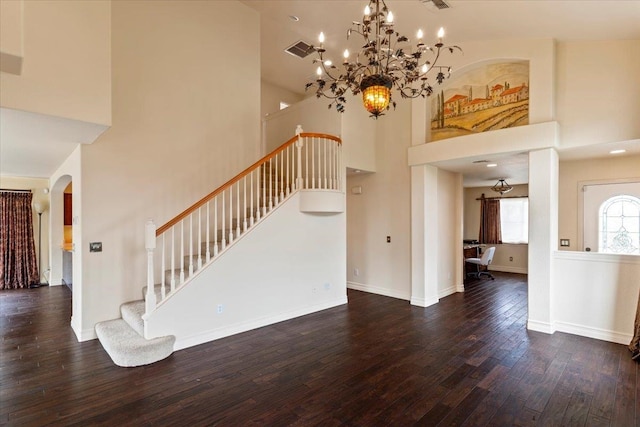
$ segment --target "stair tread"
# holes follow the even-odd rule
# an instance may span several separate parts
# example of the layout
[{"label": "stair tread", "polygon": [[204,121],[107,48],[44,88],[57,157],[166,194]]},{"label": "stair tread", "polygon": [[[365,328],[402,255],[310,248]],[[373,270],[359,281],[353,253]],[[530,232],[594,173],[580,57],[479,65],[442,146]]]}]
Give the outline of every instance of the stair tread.
[{"label": "stair tread", "polygon": [[97,323],[95,327],[96,334],[104,348],[116,365],[124,367],[131,367],[140,366],[153,363],[164,359],[172,354],[175,341],[175,336],[168,336],[160,337],[148,340],[144,338],[130,327],[126,321],[122,319],[117,319]]},{"label": "stair tread", "polygon": [[120,308],[121,314],[122,319],[126,321],[129,326],[141,336],[144,336],[144,322],[142,316],[145,312],[145,304],[144,300],[139,300],[122,304]]}]

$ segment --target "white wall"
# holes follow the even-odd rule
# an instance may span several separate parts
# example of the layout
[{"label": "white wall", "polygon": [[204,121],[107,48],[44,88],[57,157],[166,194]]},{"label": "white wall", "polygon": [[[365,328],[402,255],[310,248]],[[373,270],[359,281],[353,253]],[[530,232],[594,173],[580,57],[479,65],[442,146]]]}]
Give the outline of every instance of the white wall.
[{"label": "white wall", "polygon": [[270,152],[295,135],[296,125],[301,124],[304,132],[325,133],[342,137],[343,146],[343,163],[345,167],[362,171],[372,172],[377,170],[376,139],[376,121],[369,117],[369,113],[362,107],[360,97],[348,96],[348,106],[343,113],[339,113],[333,108],[328,110],[326,99],[307,98],[285,109],[268,115],[263,120],[264,155]]},{"label": "white wall", "polygon": [[24,1],[22,30],[24,58],[20,75],[5,73],[0,74],[0,105],[3,107],[107,125],[111,124],[111,1],[44,0],[40,1]]},{"label": "white wall", "polygon": [[[371,118],[369,113],[364,109],[360,96],[348,96],[348,105],[346,109],[343,113],[334,113],[342,116],[341,130],[341,134],[343,141],[343,153],[345,166],[356,170],[372,172],[377,171],[379,158],[378,160],[376,149],[376,138],[377,120]],[[316,101],[324,105],[321,99]]]},{"label": "white wall", "polygon": [[297,125],[301,125],[304,132],[323,133],[338,136],[341,134],[341,118],[339,114],[332,110],[327,109],[325,104],[313,98],[309,98],[292,105],[286,109],[270,114],[263,118],[262,124],[263,128],[263,140],[264,150],[263,155],[267,154],[294,137]]},{"label": "white wall", "polygon": [[0,2],[0,71],[19,75],[22,70],[23,52],[23,26],[24,0],[15,0],[13,1],[4,1]]},{"label": "white wall", "polygon": [[[558,42],[557,47],[557,120],[561,123],[560,138],[562,146],[569,147],[635,139],[640,138],[640,122],[637,118],[640,113],[640,86],[637,82],[640,74],[640,40],[590,41],[576,42]],[[594,66],[594,53],[598,58],[597,62],[604,67]]]},{"label": "white wall", "polygon": [[261,83],[261,117],[280,111],[280,103],[284,102],[290,105],[294,104],[305,98],[302,95],[272,84],[262,80]]},{"label": "white wall", "polygon": [[[371,292],[409,300],[411,295],[410,268],[410,207],[410,170],[407,164],[406,150],[411,144],[411,111],[409,102],[399,102],[397,109],[378,119],[375,146],[377,161],[376,173],[351,175],[347,179],[347,278],[350,288],[365,290]],[[362,195],[351,194],[351,187],[362,186]],[[391,236],[391,243],[386,243],[386,236]],[[354,273],[356,268],[359,272],[358,277]]]},{"label": "white wall", "polygon": [[437,224],[425,224],[425,227],[432,227],[437,229],[437,250],[438,260],[437,264],[438,270],[437,277],[438,297],[442,298],[455,292],[462,287],[462,266],[457,257],[459,248],[462,243],[460,226],[461,218],[457,215],[463,202],[461,197],[462,181],[462,175],[438,169],[437,174],[438,184],[437,201],[435,205],[438,217]]},{"label": "white wall", "polygon": [[628,345],[633,336],[633,328],[640,288],[640,257],[635,256],[579,252],[555,252],[554,257],[554,275],[557,285],[554,292],[553,316],[555,330]]},{"label": "white wall", "polygon": [[[490,270],[526,274],[528,271],[528,244],[495,244],[496,249],[493,261]],[[480,198],[483,193],[488,197],[493,197],[494,195],[489,187],[464,188],[464,235],[463,239],[473,239],[477,240],[479,236],[480,218],[480,201],[475,199]],[[506,196],[528,196],[528,185],[514,185],[514,189]]]},{"label": "white wall", "polygon": [[[239,2],[129,1],[111,3],[113,92],[113,126],[93,144],[81,147],[82,183],[81,187],[82,239],[74,239],[75,244],[87,248],[90,242],[103,242],[103,252],[85,253],[82,260],[83,313],[82,330],[92,330],[96,322],[119,317],[119,305],[123,302],[140,298],[146,275],[146,260],[144,246],[144,224],[151,217],[160,226],[258,159],[260,139],[260,104],[255,96],[260,90],[259,36],[260,30],[258,13]],[[74,177],[74,200],[78,191]]]},{"label": "white wall", "polygon": [[[193,281],[160,305],[147,322],[149,336],[175,335],[177,339],[175,347],[179,349],[342,304],[347,303],[345,272],[345,214],[315,214],[301,213],[299,209],[300,193],[295,193],[225,252],[209,267],[202,270]],[[218,313],[218,306],[222,307],[222,313]]]},{"label": "white wall", "polygon": [[559,165],[559,191],[561,196],[559,200],[559,239],[570,239],[570,247],[559,247],[560,250],[581,251],[582,230],[580,228],[581,202],[579,184],[591,181],[603,181],[636,178],[640,178],[640,156],[627,155],[623,156],[613,156],[604,158],[581,160],[561,161]]}]

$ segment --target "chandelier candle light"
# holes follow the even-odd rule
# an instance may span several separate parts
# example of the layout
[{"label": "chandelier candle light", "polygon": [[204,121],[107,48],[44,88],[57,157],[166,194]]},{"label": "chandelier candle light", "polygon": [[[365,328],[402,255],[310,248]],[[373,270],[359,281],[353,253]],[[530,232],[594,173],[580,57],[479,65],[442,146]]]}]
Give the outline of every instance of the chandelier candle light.
[{"label": "chandelier candle light", "polygon": [[433,91],[427,77],[434,69],[438,71],[434,78],[440,84],[451,74],[451,66],[436,66],[442,49],[452,53],[456,50],[463,51],[457,46],[443,46],[444,29],[440,28],[437,35],[438,41],[432,48],[423,42],[424,33],[420,28],[417,33],[417,42],[412,49],[409,39],[395,31],[393,13],[388,9],[384,0],[370,0],[364,11],[362,22],[354,21],[351,28],[347,31],[347,41],[353,33],[359,34],[365,40],[362,48],[351,61],[349,50],[344,50],[341,70],[329,60],[325,58],[324,33],[320,32],[319,41],[320,45],[313,47],[318,57],[313,61],[318,64],[316,81],[307,83],[306,90],[315,85],[318,99],[322,96],[332,100],[329,109],[333,104],[338,112],[344,112],[347,91],[355,95],[362,92],[364,108],[376,119],[393,105],[395,110],[396,104],[392,98],[392,90],[399,92],[402,98],[429,97]]}]

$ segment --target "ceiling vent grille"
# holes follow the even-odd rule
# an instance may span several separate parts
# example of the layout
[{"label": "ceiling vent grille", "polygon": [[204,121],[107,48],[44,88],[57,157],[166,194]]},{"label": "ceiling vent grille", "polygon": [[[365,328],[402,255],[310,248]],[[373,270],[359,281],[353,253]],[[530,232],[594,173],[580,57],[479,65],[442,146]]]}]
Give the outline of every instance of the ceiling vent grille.
[{"label": "ceiling vent grille", "polygon": [[428,6],[434,7],[441,10],[450,8],[449,4],[443,0],[419,0],[423,3]]},{"label": "ceiling vent grille", "polygon": [[307,43],[303,41],[299,41],[286,48],[285,51],[290,54],[299,58],[304,58],[309,55],[313,51],[313,47]]}]

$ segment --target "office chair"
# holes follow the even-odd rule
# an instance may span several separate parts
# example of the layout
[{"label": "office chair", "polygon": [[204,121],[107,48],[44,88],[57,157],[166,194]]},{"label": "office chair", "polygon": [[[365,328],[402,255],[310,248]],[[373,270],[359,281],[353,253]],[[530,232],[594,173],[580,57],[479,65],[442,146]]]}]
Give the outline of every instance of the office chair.
[{"label": "office chair", "polygon": [[466,262],[477,265],[477,272],[471,274],[475,274],[475,277],[479,279],[484,275],[485,275],[492,280],[496,280],[493,275],[487,271],[480,271],[480,266],[484,266],[488,268],[492,261],[495,251],[495,247],[490,247],[485,250],[481,258],[466,258],[465,261]]}]

